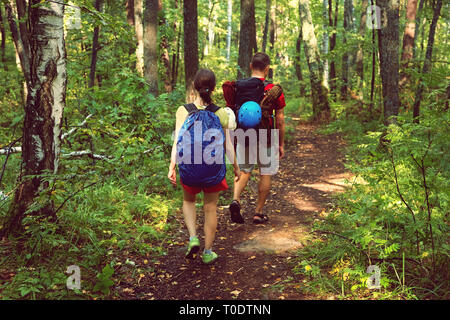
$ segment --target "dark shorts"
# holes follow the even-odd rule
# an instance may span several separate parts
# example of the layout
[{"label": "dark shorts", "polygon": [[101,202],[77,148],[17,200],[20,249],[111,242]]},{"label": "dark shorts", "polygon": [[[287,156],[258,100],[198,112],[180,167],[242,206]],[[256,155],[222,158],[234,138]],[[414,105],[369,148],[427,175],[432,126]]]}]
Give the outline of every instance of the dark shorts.
[{"label": "dark shorts", "polygon": [[184,189],[185,190],[189,193],[194,195],[199,193],[202,191],[205,193],[211,193],[223,191],[228,189],[229,188],[225,178],[220,182],[220,183],[214,186],[210,187],[195,187],[184,185],[181,180],[180,182],[181,184]]}]

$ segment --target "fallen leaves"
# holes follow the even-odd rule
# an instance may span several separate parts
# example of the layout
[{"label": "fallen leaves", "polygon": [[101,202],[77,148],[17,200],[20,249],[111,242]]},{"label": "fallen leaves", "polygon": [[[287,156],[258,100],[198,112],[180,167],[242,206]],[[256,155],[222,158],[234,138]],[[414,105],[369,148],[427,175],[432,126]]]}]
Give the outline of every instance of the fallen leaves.
[{"label": "fallen leaves", "polygon": [[229,293],[235,297],[233,298],[237,298],[242,291],[240,290],[235,290],[233,291],[232,291]]}]

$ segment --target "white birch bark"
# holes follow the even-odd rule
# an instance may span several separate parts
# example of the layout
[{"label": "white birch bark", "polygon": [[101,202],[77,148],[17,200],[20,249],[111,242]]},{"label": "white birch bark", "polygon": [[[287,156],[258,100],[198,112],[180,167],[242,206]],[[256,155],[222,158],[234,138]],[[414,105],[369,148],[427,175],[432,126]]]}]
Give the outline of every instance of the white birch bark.
[{"label": "white birch bark", "polygon": [[232,0],[228,0],[227,7],[227,18],[228,22],[227,31],[227,50],[226,59],[228,63],[230,59],[231,45],[232,25]]},{"label": "white birch bark", "polygon": [[137,42],[136,53],[136,68],[139,75],[144,76],[144,42],[143,38],[144,34],[143,19],[143,0],[134,0],[134,8],[135,26],[135,30]]},{"label": "white birch bark", "polygon": [[[328,0],[323,0],[323,5],[324,25],[323,23],[324,28],[323,43],[322,47],[323,51],[323,55],[326,57],[328,54],[329,50],[329,35],[327,30],[328,26]],[[323,84],[328,90],[329,88],[329,65],[328,60],[329,59],[325,58],[323,65]]]}]

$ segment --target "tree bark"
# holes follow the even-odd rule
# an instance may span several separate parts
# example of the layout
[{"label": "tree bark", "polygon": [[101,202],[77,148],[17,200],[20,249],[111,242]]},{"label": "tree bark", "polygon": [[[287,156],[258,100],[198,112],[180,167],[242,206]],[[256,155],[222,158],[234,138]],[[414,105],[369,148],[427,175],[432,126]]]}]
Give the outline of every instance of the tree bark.
[{"label": "tree bark", "polygon": [[[173,92],[172,77],[172,73],[169,52],[169,40],[167,36],[163,35],[160,41],[160,58],[165,70],[164,87],[166,92]],[[159,20],[159,25],[160,29],[165,26],[167,22],[165,16],[164,11]],[[163,10],[162,5],[160,5],[161,11]],[[174,31],[176,31],[176,27],[174,25]]]},{"label": "tree bark", "polygon": [[269,34],[270,50],[272,57],[275,57],[275,45],[276,17],[276,0],[275,0],[275,4],[271,4],[270,15]]},{"label": "tree bark", "polygon": [[415,25],[417,9],[417,0],[408,0],[406,11],[406,16],[407,20],[403,37],[401,63],[400,86],[402,87],[406,85],[409,81],[410,76],[408,70],[413,56],[413,52],[415,32]]},{"label": "tree bark", "polygon": [[[329,23],[330,27],[333,27],[333,32],[330,38],[330,54],[335,49],[336,43],[337,32],[338,12],[338,7],[340,1],[336,0],[335,7],[334,17],[333,18],[332,4],[332,0],[329,0],[328,12],[329,14]],[[337,89],[336,80],[336,75],[335,58],[332,58],[330,64],[329,79],[329,83],[331,95],[335,98],[336,96],[336,87]]]},{"label": "tree bark", "polygon": [[134,0],[134,14],[135,30],[137,43],[136,50],[136,70],[140,76],[144,76],[144,37],[143,14],[143,0]]},{"label": "tree bark", "polygon": [[134,12],[134,0],[127,0],[126,3],[127,18],[127,22],[129,25],[134,27],[135,23]]},{"label": "tree bark", "polygon": [[[329,50],[329,44],[328,23],[327,15],[328,11],[328,0],[324,0],[322,1],[323,7],[323,22],[324,32],[322,46],[323,55],[327,57]],[[324,58],[324,64],[323,68],[324,70],[323,74],[324,80],[323,78],[324,85],[327,89],[328,91],[329,87],[329,63],[328,58]]]},{"label": "tree bark", "polygon": [[301,96],[305,96],[305,88],[303,82],[303,75],[301,65],[301,48],[303,39],[302,38],[302,30],[300,27],[300,29],[296,44],[296,51],[295,64],[295,68],[298,81],[299,79],[300,85],[299,83],[300,90],[300,94]]},{"label": "tree bark", "polygon": [[13,40],[15,46],[16,52],[19,57],[21,69],[22,69],[27,87],[29,90],[30,76],[30,59],[28,54],[27,56],[27,51],[28,53],[30,48],[26,49],[21,37],[19,30],[16,23],[11,4],[9,2],[5,4],[5,10]]},{"label": "tree bark", "polygon": [[189,102],[193,101],[194,95],[193,81],[196,73],[199,67],[198,44],[198,29],[197,6],[197,0],[184,0],[184,51],[185,73],[186,101]]},{"label": "tree bark", "polygon": [[178,35],[176,39],[176,51],[172,56],[172,78],[171,76],[172,82],[172,88],[175,88],[177,82],[178,76],[180,53],[181,31],[183,30],[179,26]]},{"label": "tree bark", "polygon": [[271,4],[271,0],[266,0],[266,4],[265,21],[263,34],[262,51],[262,52],[266,52],[268,36],[270,20]]},{"label": "tree bark", "polygon": [[238,65],[239,67],[237,77],[239,79],[245,78],[250,76],[250,64],[253,52],[255,48],[255,29],[254,4],[254,0],[241,0],[240,23],[239,51]]},{"label": "tree bark", "polygon": [[439,18],[442,5],[442,0],[437,0],[435,4],[432,21],[430,27],[426,52],[425,59],[421,75],[415,97],[413,111],[413,118],[415,123],[419,123],[420,108],[423,92],[425,88],[423,76],[431,71],[432,61],[432,54],[437,23]]},{"label": "tree bark", "polygon": [[342,60],[342,78],[341,95],[341,99],[345,101],[348,97],[348,92],[350,88],[349,75],[350,62],[349,59],[349,49],[347,45],[347,37],[349,32],[352,28],[352,0],[345,0],[344,5],[344,18],[343,22],[344,32],[343,38],[344,52]]},{"label": "tree bark", "polygon": [[355,70],[358,76],[359,98],[363,99],[364,79],[364,53],[362,44],[364,43],[364,38],[366,31],[367,8],[368,4],[368,0],[362,0],[361,9],[361,15],[359,29],[359,34],[362,39],[358,44],[358,50],[356,55]]},{"label": "tree bark", "polygon": [[5,26],[4,22],[2,6],[0,6],[0,30],[1,42],[0,46],[1,54],[1,60],[5,71],[9,71],[8,70],[5,57],[6,43],[6,37]]},{"label": "tree bark", "polygon": [[30,54],[30,46],[29,35],[30,31],[27,25],[26,21],[27,5],[25,1],[26,0],[16,0],[16,4],[18,17],[19,21],[19,27],[20,35],[22,42],[24,46],[25,53],[29,58]]},{"label": "tree bark", "polygon": [[158,20],[158,11],[159,5],[158,0],[145,0],[144,23],[144,37],[143,41],[144,45],[144,77],[149,87],[149,93],[156,97],[158,94],[158,46],[157,42]]},{"label": "tree bark", "polygon": [[[100,26],[98,25],[94,27],[93,39],[92,44],[92,50],[91,61],[89,79],[88,87],[91,88],[94,86],[95,82],[95,75],[96,71],[97,57],[99,49],[99,38]],[[98,12],[101,12],[103,3],[103,0],[95,0],[94,7]]]},{"label": "tree bark", "polygon": [[413,59],[417,58],[416,57],[417,50],[416,49],[417,45],[417,40],[420,29],[422,24],[421,23],[423,8],[425,0],[420,0],[418,7],[417,14],[416,12],[415,28],[413,44]]},{"label": "tree bark", "polygon": [[384,123],[387,125],[395,122],[395,116],[397,116],[400,104],[399,95],[399,8],[399,0],[377,0],[377,5],[381,8],[382,22],[382,27],[378,31],[378,43],[380,59],[380,72],[382,85],[384,112]]},{"label": "tree bark", "polygon": [[330,116],[330,109],[328,101],[327,90],[323,84],[323,68],[320,57],[316,37],[314,31],[314,27],[309,6],[309,0],[300,0],[299,5],[300,19],[302,31],[302,35],[304,42],[304,49],[310,73],[311,90],[313,109],[313,120],[323,122],[328,121]]},{"label": "tree bark", "polygon": [[226,46],[226,57],[228,63],[230,60],[231,48],[232,28],[232,6],[233,2],[232,0],[228,0],[227,3],[227,27]]},{"label": "tree bark", "polygon": [[215,24],[217,17],[215,12],[214,9],[216,3],[211,0],[209,0],[208,3],[209,14],[208,17],[208,28],[206,34],[206,41],[203,53],[204,57],[205,56],[209,55],[214,43],[215,33],[214,28],[215,30]]},{"label": "tree bark", "polygon": [[[371,114],[373,109],[374,103],[374,94],[376,75],[376,58],[377,54],[376,39],[376,34],[375,29],[372,29],[372,67],[371,84],[370,99],[369,110],[369,114]],[[375,0],[371,0],[371,5],[373,6]]]},{"label": "tree bark", "polygon": [[47,171],[56,173],[58,168],[60,149],[62,116],[65,104],[65,98],[67,78],[66,69],[66,56],[63,30],[64,4],[57,2],[50,2],[45,5],[40,5],[41,0],[31,0],[28,21],[31,31],[30,41],[31,45],[30,56],[31,60],[30,79],[30,88],[25,109],[25,114],[23,130],[22,159],[24,171],[20,178],[20,183],[15,193],[13,201],[9,210],[6,222],[1,231],[0,235],[5,236],[12,233],[16,233],[20,228],[25,212],[31,209],[27,214],[34,214],[45,217],[55,217],[50,204],[40,206],[36,209],[31,208],[40,192],[49,186],[39,175]]}]

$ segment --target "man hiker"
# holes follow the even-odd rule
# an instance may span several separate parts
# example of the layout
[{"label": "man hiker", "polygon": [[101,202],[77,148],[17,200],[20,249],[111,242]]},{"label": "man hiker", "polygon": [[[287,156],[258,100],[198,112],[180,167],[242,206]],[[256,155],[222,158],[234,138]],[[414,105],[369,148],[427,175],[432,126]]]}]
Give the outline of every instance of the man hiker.
[{"label": "man hiker", "polygon": [[[284,155],[284,140],[285,126],[284,115],[285,99],[280,86],[277,85],[280,93],[273,100],[269,101],[268,110],[263,108],[263,116],[266,111],[267,118],[263,117],[261,122],[269,123],[267,126],[278,128],[278,150],[273,150],[277,147],[276,143],[270,142],[264,145],[261,141],[261,129],[257,135],[257,147],[249,143],[239,143],[239,138],[236,148],[236,153],[239,166],[242,174],[240,179],[234,185],[233,200],[229,207],[232,221],[238,223],[244,223],[241,211],[240,197],[242,192],[247,185],[255,165],[254,161],[249,161],[256,158],[260,173],[258,188],[258,197],[253,218],[253,223],[264,223],[268,221],[268,216],[263,211],[266,200],[270,192],[271,184],[271,176],[277,172],[269,169],[274,167],[272,161],[278,161],[278,159],[274,159],[278,153],[280,160]],[[248,92],[243,94],[244,89],[240,89],[250,82],[258,82],[256,79],[260,80],[263,84],[266,97],[272,91],[276,91],[273,84],[265,80],[269,72],[270,66],[270,59],[268,55],[264,53],[256,53],[253,57],[250,64],[251,74],[251,78],[236,81],[236,104],[239,108],[239,103],[240,95],[245,95],[249,96]],[[269,163],[265,162],[259,158],[262,153],[271,159]],[[268,130],[268,140],[270,141],[271,130]],[[265,102],[257,101],[263,106]],[[272,116],[275,111],[275,117]],[[261,124],[257,129],[261,128]]]}]

